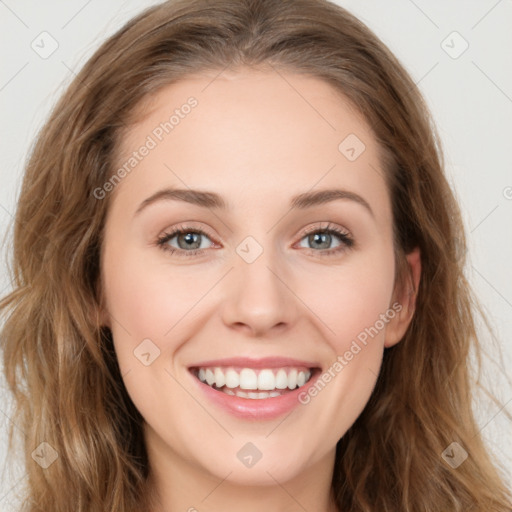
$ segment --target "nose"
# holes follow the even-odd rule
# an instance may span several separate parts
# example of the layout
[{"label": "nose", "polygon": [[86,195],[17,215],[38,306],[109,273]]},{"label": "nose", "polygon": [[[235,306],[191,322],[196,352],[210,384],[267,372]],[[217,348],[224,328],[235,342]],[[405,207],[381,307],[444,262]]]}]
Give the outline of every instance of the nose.
[{"label": "nose", "polygon": [[275,331],[281,333],[286,329],[290,329],[298,317],[298,299],[293,291],[294,285],[291,273],[286,271],[283,261],[279,261],[274,252],[265,249],[262,254],[253,262],[249,263],[236,256],[234,268],[223,282],[225,298],[222,308],[222,319],[227,327],[254,337],[271,337]]}]

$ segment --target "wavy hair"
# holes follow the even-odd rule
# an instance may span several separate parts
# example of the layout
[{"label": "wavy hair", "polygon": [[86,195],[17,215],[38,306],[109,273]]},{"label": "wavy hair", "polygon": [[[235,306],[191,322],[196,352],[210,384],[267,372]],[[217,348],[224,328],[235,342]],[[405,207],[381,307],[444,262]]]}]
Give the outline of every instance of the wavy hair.
[{"label": "wavy hair", "polygon": [[[431,115],[415,83],[389,49],[360,21],[340,6],[325,0],[170,0],[142,12],[104,42],[72,81],[40,131],[26,165],[13,226],[12,261],[8,265],[13,288],[0,302],[4,322],[1,338],[5,376],[15,404],[8,440],[11,451],[15,424],[21,429],[27,479],[23,504],[23,512],[88,512],[149,510],[147,454],[142,437],[142,418],[126,392],[116,359],[110,330],[100,325],[98,312],[101,305],[100,258],[104,223],[111,196],[99,201],[93,192],[113,176],[123,135],[143,115],[142,105],[163,87],[201,72],[262,66],[276,72],[289,71],[323,79],[355,106],[372,128],[382,153],[383,168],[392,203],[398,279],[405,279],[404,255],[414,247],[421,249],[422,267],[414,317],[401,342],[386,350],[374,392],[361,415],[337,444],[332,489],[339,510],[355,512],[427,512],[511,511],[512,497],[479,434],[470,403],[475,383],[469,358],[473,350],[480,366],[481,347],[476,333],[474,299],[464,275],[465,237],[459,208],[445,176],[441,146]],[[440,455],[453,442],[458,442],[470,456],[455,470]],[[58,456],[45,470],[33,461],[34,449]]]}]

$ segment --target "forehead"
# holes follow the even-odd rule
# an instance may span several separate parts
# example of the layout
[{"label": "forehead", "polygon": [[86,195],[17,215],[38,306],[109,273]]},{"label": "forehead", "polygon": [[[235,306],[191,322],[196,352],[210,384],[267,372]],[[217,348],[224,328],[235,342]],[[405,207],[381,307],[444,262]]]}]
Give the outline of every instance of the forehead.
[{"label": "forehead", "polygon": [[242,197],[265,196],[269,199],[295,195],[318,186],[348,186],[371,195],[381,195],[385,184],[380,166],[379,149],[374,134],[362,116],[341,93],[319,78],[281,71],[242,70],[228,73],[213,72],[187,78],[167,86],[144,102],[141,119],[131,127],[123,139],[118,166],[122,166],[143,146],[151,147],[144,157],[139,159],[114,192],[123,196],[122,188],[133,197],[147,196],[163,185],[217,190],[223,195],[236,194],[244,205]]}]

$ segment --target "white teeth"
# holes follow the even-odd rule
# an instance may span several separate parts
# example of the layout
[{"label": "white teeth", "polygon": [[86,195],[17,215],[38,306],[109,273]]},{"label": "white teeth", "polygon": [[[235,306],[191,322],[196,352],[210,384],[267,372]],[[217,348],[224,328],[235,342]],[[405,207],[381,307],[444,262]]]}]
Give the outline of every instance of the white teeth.
[{"label": "white teeth", "polygon": [[206,372],[206,381],[210,386],[214,384],[215,382],[215,378],[214,374],[211,369],[207,369]]},{"label": "white teeth", "polygon": [[258,378],[254,370],[248,368],[244,368],[240,373],[239,380],[240,384],[239,385],[241,389],[245,389],[252,390],[258,389]]},{"label": "white teeth", "polygon": [[[292,390],[305,384],[311,378],[311,372],[308,370],[299,370],[295,368],[266,369],[256,370],[249,368],[243,368],[239,372],[232,368],[227,369],[219,367],[213,368],[199,368],[197,375],[199,380],[217,388],[223,388],[225,392],[246,398],[264,398],[282,395],[278,390]],[[250,391],[269,391],[272,393],[254,393],[242,391],[230,391],[235,388]]]},{"label": "white teeth", "polygon": [[295,388],[297,385],[297,370],[294,369],[290,371],[290,372],[288,375],[288,388],[291,389],[295,389]]},{"label": "white teeth", "polygon": [[261,390],[274,390],[276,386],[275,385],[275,377],[272,371],[268,369],[263,369],[259,374],[257,378],[257,388]]},{"label": "white teeth", "polygon": [[235,370],[231,369],[230,369],[226,372],[225,377],[225,385],[229,388],[235,388],[239,386],[239,375]]},{"label": "white teeth", "polygon": [[288,386],[288,378],[285,370],[281,369],[277,372],[275,380],[275,387],[278,389],[286,389]]},{"label": "white teeth", "polygon": [[259,393],[255,392],[249,392],[248,394],[248,398],[255,399],[262,399],[270,397],[268,392],[263,392]]},{"label": "white teeth", "polygon": [[228,388],[224,388],[222,391],[227,394],[233,396],[237,396],[242,398],[255,399],[266,399],[266,398],[279,396],[283,393],[277,391],[269,392],[252,392],[238,391],[234,392]]},{"label": "white teeth", "polygon": [[224,386],[226,382],[224,373],[219,369],[221,368],[215,368],[215,380],[216,386],[220,388],[220,387]]}]

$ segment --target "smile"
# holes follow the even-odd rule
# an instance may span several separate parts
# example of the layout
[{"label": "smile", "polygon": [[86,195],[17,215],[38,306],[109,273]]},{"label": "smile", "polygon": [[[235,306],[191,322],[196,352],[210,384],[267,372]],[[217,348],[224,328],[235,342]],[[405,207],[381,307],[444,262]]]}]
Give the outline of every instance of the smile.
[{"label": "smile", "polygon": [[188,368],[193,385],[201,396],[214,407],[240,419],[252,421],[262,421],[275,419],[289,413],[300,405],[299,395],[313,385],[322,372],[321,365],[315,361],[308,361],[285,357],[268,357],[256,359],[251,357],[236,357],[198,362]]},{"label": "smile", "polygon": [[266,399],[280,396],[303,386],[310,380],[313,369],[301,367],[263,368],[264,369],[228,367],[201,367],[192,369],[192,373],[202,382],[214,389],[228,395],[252,399]]}]

